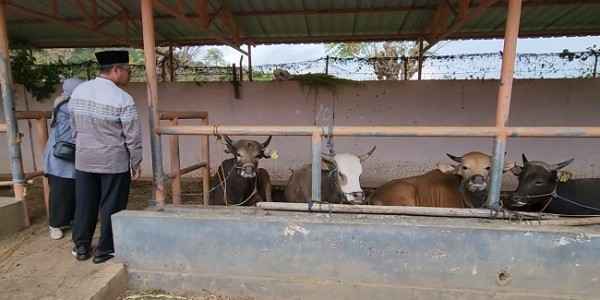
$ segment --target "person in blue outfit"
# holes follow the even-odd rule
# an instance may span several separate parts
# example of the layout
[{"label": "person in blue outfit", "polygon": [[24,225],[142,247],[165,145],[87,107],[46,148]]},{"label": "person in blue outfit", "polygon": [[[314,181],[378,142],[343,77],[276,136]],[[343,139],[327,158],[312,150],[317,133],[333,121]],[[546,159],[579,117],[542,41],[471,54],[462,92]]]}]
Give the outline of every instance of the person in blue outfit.
[{"label": "person in blue outfit", "polygon": [[84,81],[76,78],[70,78],[63,81],[63,93],[54,100],[54,111],[51,125],[51,129],[44,153],[45,161],[45,175],[48,179],[50,189],[49,198],[49,220],[50,237],[55,240],[63,237],[62,227],[69,226],[74,217],[75,209],[75,166],[74,162],[56,157],[53,154],[55,145],[61,141],[74,143],[70,123],[70,116],[69,109],[67,104],[74,89]]}]

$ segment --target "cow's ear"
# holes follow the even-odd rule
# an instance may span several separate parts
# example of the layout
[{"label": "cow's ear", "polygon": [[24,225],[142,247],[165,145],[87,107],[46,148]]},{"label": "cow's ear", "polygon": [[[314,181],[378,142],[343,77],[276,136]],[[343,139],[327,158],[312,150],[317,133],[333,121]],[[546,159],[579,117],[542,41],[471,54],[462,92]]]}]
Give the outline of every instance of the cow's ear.
[{"label": "cow's ear", "polygon": [[330,167],[331,163],[325,160],[321,160],[321,170],[328,171],[330,170]]},{"label": "cow's ear", "polygon": [[438,163],[438,165],[437,166],[440,171],[446,174],[454,174],[456,173],[458,169],[457,166],[454,166],[448,163]]},{"label": "cow's ear", "polygon": [[509,170],[513,173],[513,174],[517,176],[521,174],[523,168],[522,167],[515,164],[515,166]]},{"label": "cow's ear", "polygon": [[506,172],[512,170],[513,168],[517,166],[516,161],[505,161],[503,168],[503,172]]}]

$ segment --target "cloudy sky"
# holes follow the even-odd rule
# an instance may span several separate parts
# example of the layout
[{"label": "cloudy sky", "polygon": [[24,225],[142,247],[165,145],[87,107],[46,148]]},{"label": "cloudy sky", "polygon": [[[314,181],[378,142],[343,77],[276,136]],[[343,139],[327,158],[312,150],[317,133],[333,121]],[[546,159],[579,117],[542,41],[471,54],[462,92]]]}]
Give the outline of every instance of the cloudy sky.
[{"label": "cloudy sky", "polygon": [[[257,46],[252,49],[252,64],[255,65],[300,62],[325,57],[325,46],[322,44],[304,44],[300,45],[273,45]],[[558,38],[519,39],[517,46],[517,53],[553,53],[562,52],[564,48],[574,52],[579,51],[584,51],[589,47],[595,45],[600,46],[600,36],[592,37]],[[494,40],[473,40],[441,42],[432,49],[437,55],[449,55],[475,53],[483,53],[498,52],[502,50],[503,46],[503,40],[498,39]],[[230,63],[239,63],[241,53],[229,47],[219,47],[223,51],[226,60]],[[244,57],[244,64],[248,63]],[[245,45],[241,49],[247,49]]]}]

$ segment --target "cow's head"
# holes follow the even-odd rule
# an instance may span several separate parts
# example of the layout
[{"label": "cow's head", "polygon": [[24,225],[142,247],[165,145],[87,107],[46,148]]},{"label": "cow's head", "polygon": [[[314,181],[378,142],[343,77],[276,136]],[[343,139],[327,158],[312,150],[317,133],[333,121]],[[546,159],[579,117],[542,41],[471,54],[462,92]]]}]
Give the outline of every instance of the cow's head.
[{"label": "cow's head", "polygon": [[[471,192],[482,192],[487,191],[487,184],[491,168],[491,156],[480,152],[471,152],[459,157],[457,157],[447,153],[447,157],[460,164],[456,165],[452,165],[447,163],[442,163],[438,164],[438,169],[447,174],[456,174],[460,176],[465,184],[467,189]],[[516,165],[516,162],[512,161],[508,161],[504,163],[503,172],[508,171]]]},{"label": "cow's head", "polygon": [[265,149],[270,143],[272,136],[269,136],[267,140],[263,143],[260,143],[254,140],[242,139],[234,141],[227,136],[223,136],[227,146],[224,152],[233,154],[235,158],[235,167],[237,170],[237,174],[245,178],[255,178],[259,159],[264,158],[270,158],[270,155],[265,153]]},{"label": "cow's head", "polygon": [[344,202],[352,204],[364,204],[365,196],[360,184],[360,179],[362,172],[362,167],[361,163],[365,160],[375,151],[376,147],[375,145],[369,152],[358,156],[350,153],[339,153],[333,156],[322,153],[322,160],[321,169],[330,171],[329,174],[329,178],[333,189]]},{"label": "cow's head", "polygon": [[554,189],[558,180],[558,171],[571,163],[574,159],[570,159],[560,163],[554,164],[550,164],[540,161],[528,161],[524,153],[522,154],[523,166],[516,166],[511,169],[512,173],[518,176],[519,183],[517,189],[510,195],[509,202],[509,206],[516,207],[530,206],[540,201],[549,199],[551,193]]}]

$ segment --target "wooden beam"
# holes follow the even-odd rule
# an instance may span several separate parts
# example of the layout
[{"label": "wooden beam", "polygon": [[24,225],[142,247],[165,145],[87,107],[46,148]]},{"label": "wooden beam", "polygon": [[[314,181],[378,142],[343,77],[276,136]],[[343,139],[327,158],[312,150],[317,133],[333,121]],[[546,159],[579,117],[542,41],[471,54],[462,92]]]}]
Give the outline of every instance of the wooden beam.
[{"label": "wooden beam", "polygon": [[469,13],[462,18],[456,19],[448,29],[436,36],[436,38],[432,40],[428,41],[430,43],[424,48],[424,52],[430,49],[438,42],[445,39],[457,31],[465,24],[479,16],[484,11],[494,4],[500,1],[498,0],[482,0],[476,8],[472,9]]},{"label": "wooden beam", "polygon": [[457,10],[452,3],[449,2],[449,0],[443,0],[443,2],[450,11],[456,17],[458,15],[458,11]]},{"label": "wooden beam", "polygon": [[196,10],[198,14],[198,18],[200,23],[202,27],[208,28],[209,24],[208,7],[208,0],[195,0],[194,2]]},{"label": "wooden beam", "polygon": [[93,35],[98,37],[103,38],[109,41],[115,42],[123,46],[130,46],[136,48],[141,48],[141,45],[106,34],[84,27],[78,25],[64,20],[55,18],[51,16],[19,6],[12,3],[6,3],[6,8],[10,10],[21,14],[40,19],[45,21],[63,26],[67,28],[79,31]]},{"label": "wooden beam", "polygon": [[464,18],[469,8],[469,6],[470,0],[459,0],[457,18],[461,19]]},{"label": "wooden beam", "polygon": [[96,27],[94,23],[94,21],[92,17],[87,11],[87,10],[81,0],[75,0],[75,4],[76,4],[81,14],[88,23],[89,23],[90,27],[90,28],[95,29]]},{"label": "wooden beam", "polygon": [[57,13],[57,0],[51,0],[50,5],[50,14],[51,16],[56,17]]},{"label": "wooden beam", "polygon": [[128,20],[127,11],[123,10],[121,11],[115,15],[107,19],[105,19],[100,23],[98,24],[96,29],[100,29],[114,22],[119,20],[123,21],[128,22]]},{"label": "wooden beam", "polygon": [[218,35],[211,31],[207,28],[202,27],[200,24],[182,14],[180,14],[159,0],[153,0],[153,4],[154,4],[156,8],[160,9],[174,16],[181,21],[193,27],[198,29],[205,34],[214,39],[224,44],[233,48],[244,55],[248,55],[248,53],[240,48],[240,46],[235,44],[232,42]]}]

